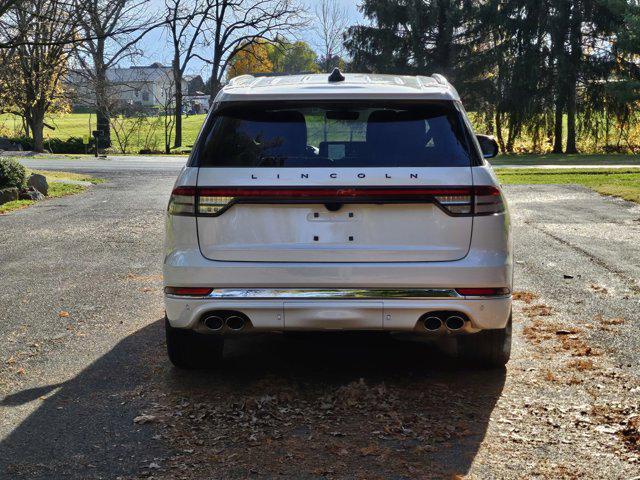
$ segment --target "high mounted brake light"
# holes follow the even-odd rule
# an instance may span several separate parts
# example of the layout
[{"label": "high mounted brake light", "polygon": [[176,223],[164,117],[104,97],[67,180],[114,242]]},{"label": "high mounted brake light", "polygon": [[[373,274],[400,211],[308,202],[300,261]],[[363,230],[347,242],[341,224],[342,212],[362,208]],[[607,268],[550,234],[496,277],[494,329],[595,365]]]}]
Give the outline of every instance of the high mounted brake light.
[{"label": "high mounted brake light", "polygon": [[235,203],[393,203],[433,203],[452,216],[487,215],[504,211],[504,206],[500,190],[491,186],[462,187],[305,187],[178,187],[173,191],[169,205],[169,213],[176,215],[189,215],[218,216]]}]

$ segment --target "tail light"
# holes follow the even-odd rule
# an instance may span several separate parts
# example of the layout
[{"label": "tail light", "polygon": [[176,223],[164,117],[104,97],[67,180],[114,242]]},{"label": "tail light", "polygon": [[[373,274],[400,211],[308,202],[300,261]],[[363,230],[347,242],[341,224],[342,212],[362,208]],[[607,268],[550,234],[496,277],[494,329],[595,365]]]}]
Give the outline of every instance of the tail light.
[{"label": "tail light", "polygon": [[188,187],[182,186],[174,189],[171,195],[168,207],[168,213],[174,215],[195,215],[196,191],[196,187]]},{"label": "tail light", "polygon": [[190,215],[217,216],[236,203],[398,203],[434,203],[451,216],[487,215],[504,212],[504,203],[499,189],[492,186],[467,187],[406,187],[402,188],[370,187],[199,187],[176,187],[172,193],[168,209],[169,213],[175,215]]},{"label": "tail light", "polygon": [[496,186],[474,186],[475,194],[475,207],[474,211],[475,215],[489,215],[504,212],[505,206],[501,191]]}]

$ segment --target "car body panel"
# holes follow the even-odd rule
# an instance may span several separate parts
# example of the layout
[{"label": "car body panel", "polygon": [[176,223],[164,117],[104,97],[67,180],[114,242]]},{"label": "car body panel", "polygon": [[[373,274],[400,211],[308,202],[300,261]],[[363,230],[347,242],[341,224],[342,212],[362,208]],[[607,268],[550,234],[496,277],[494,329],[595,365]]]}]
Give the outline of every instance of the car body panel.
[{"label": "car body panel", "polygon": [[[213,217],[197,217],[199,246],[206,259],[226,261],[319,262],[351,262],[451,261],[462,258],[468,253],[474,217],[451,216],[434,204],[355,204],[344,204],[338,211],[330,211],[322,204],[294,204],[234,205],[221,215]],[[310,186],[411,186],[472,185],[471,167],[451,167],[447,168],[319,168],[297,169],[284,168],[264,169],[200,168],[197,186]]]}]

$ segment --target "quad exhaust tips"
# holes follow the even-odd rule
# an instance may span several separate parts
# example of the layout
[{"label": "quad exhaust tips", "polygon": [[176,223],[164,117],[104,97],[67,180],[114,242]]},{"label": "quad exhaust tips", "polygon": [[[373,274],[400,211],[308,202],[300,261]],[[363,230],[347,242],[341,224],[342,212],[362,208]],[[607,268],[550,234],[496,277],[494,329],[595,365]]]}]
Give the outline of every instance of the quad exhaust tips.
[{"label": "quad exhaust tips", "polygon": [[461,316],[453,315],[451,316],[450,316],[446,319],[445,324],[448,330],[453,331],[457,331],[463,328],[465,324],[465,321]]},{"label": "quad exhaust tips", "polygon": [[448,311],[444,311],[442,312],[430,312],[422,316],[420,320],[425,330],[429,332],[437,332],[443,329],[443,327],[450,332],[455,332],[463,329],[468,319],[464,314]]},{"label": "quad exhaust tips", "polygon": [[231,315],[233,316],[229,316],[226,320],[226,325],[230,330],[237,331],[241,330],[244,326],[245,324],[245,319],[241,317],[236,315]]},{"label": "quad exhaust tips", "polygon": [[215,312],[210,312],[203,315],[201,321],[204,326],[211,332],[221,332],[225,327],[229,330],[234,331],[240,331],[247,325],[248,320],[244,315],[237,312],[213,311]]},{"label": "quad exhaust tips", "polygon": [[439,317],[435,316],[429,316],[424,319],[424,326],[426,330],[431,331],[436,331],[440,329],[442,327],[443,323],[441,319]]},{"label": "quad exhaust tips", "polygon": [[208,315],[203,318],[203,322],[206,327],[210,330],[214,331],[218,331],[222,329],[224,325],[224,320],[220,316],[216,315]]}]

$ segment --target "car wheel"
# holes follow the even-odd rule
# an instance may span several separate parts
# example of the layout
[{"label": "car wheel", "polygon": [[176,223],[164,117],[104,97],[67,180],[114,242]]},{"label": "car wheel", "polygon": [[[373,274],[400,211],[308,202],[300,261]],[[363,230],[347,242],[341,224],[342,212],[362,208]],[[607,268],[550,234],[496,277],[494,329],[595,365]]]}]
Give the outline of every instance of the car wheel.
[{"label": "car wheel", "polygon": [[166,344],[168,356],[173,365],[182,369],[197,369],[214,368],[221,363],[223,356],[224,338],[217,335],[210,335],[197,333],[190,330],[175,328],[171,326],[165,317]]},{"label": "car wheel", "polygon": [[458,337],[458,356],[466,361],[473,362],[480,366],[490,368],[496,368],[503,367],[510,360],[512,332],[512,319],[510,315],[506,328],[502,329],[486,330],[473,334]]}]

